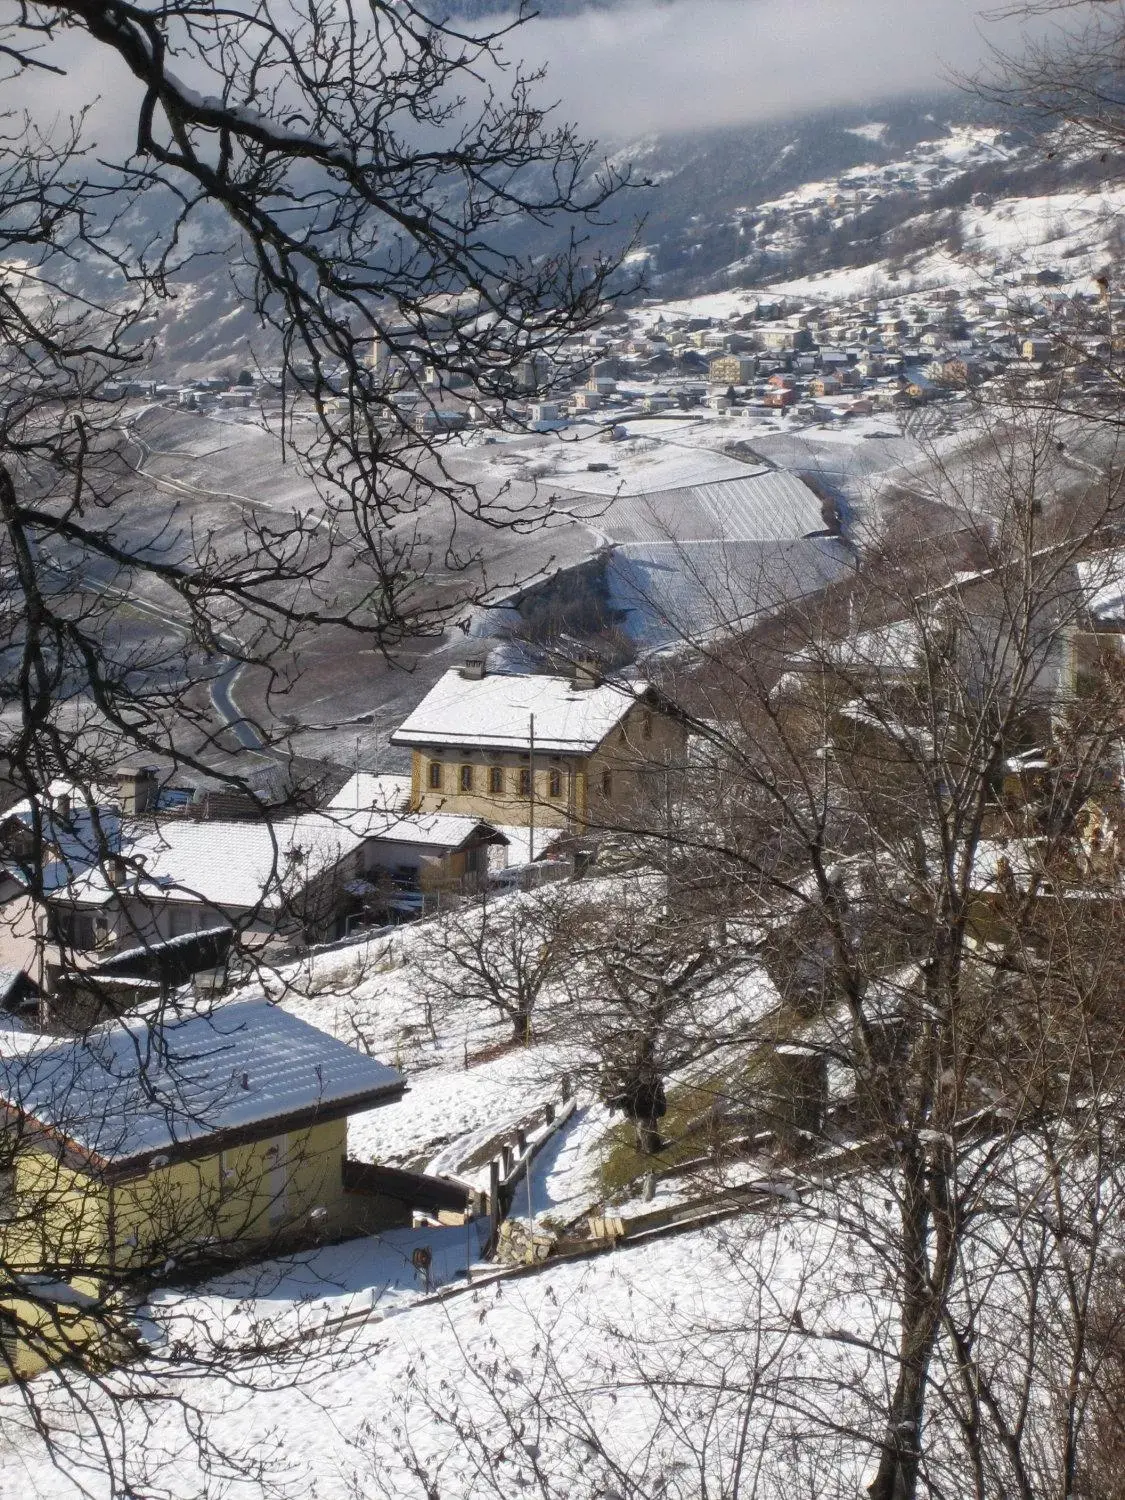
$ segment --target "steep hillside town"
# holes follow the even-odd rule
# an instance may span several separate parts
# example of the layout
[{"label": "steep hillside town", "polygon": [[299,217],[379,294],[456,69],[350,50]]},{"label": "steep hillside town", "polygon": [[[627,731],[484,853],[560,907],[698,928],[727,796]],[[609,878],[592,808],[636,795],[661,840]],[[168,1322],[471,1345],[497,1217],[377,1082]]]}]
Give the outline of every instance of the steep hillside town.
[{"label": "steep hillside town", "polygon": [[[539,17],[474,1],[224,11],[205,0],[153,9],[61,4],[0,17],[6,132],[0,132],[0,1491],[43,1500],[812,1500],[1121,1500],[1125,1421],[1125,469],[1122,465],[1122,6],[902,7],[556,0]],[[590,134],[614,109],[637,134],[630,146]]]}]

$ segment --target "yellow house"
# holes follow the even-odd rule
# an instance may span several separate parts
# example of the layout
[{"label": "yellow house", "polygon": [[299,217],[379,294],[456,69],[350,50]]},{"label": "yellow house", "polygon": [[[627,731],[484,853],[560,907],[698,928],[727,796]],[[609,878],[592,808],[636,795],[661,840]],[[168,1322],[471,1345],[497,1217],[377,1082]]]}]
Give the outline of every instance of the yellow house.
[{"label": "yellow house", "polygon": [[412,750],[412,806],[423,813],[445,812],[484,818],[493,824],[579,830],[611,824],[650,797],[662,800],[666,768],[683,764],[687,731],[665,698],[645,682],[606,683],[589,663],[580,663],[572,676],[489,673],[482,658],[446,672],[391,738]]},{"label": "yellow house", "polygon": [[191,1261],[229,1258],[411,1222],[408,1204],[379,1192],[377,1183],[347,1161],[347,1116],[399,1098],[406,1087],[401,1074],[258,998],[166,1018],[132,1020],[96,1029],[80,1039],[6,1038],[0,1059],[0,1105],[5,1111],[0,1208],[0,1374],[30,1374],[63,1356],[124,1335],[127,1320],[116,1298],[123,1283]]}]

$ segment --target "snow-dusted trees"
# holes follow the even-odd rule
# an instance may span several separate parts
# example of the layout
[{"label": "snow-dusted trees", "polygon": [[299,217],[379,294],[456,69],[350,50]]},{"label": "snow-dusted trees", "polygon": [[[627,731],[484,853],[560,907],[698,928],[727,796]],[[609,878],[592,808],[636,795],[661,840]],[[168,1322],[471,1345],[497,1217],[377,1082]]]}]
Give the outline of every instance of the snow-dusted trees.
[{"label": "snow-dusted trees", "polygon": [[[737,1040],[741,1060],[711,1069],[710,1087],[753,1141],[750,1174],[772,1150],[770,1188],[787,1206],[723,1231],[721,1257],[737,1267],[744,1295],[703,1312],[689,1296],[625,1332],[617,1319],[603,1333],[631,1401],[686,1468],[620,1474],[621,1492],[774,1496],[805,1492],[899,1500],[951,1494],[1094,1495],[1120,1438],[1109,1411],[1118,1382],[1125,1063],[1119,1000],[1123,970],[1122,794],[1121,469],[1109,452],[1097,467],[1068,457],[1072,429],[1040,411],[1010,409],[982,418],[973,442],[913,477],[914,493],[955,524],[926,544],[892,523],[848,582],[752,632],[698,641],[679,696],[696,715],[696,744],[676,788],[663,851],[660,819],[636,832],[672,902],[574,924],[590,955],[569,970],[577,1023],[615,1042],[625,1067],[606,1092],[622,1101],[635,1086],[640,1144],[658,1148],[660,1067],[643,1074],[654,1005],[665,1070]],[[782,1001],[767,1017],[747,1015],[730,977],[703,973],[687,1008],[661,1008],[701,953],[721,953],[722,916],[759,954]],[[546,1376],[534,1387],[534,1419],[565,1423],[575,1395]],[[613,1420],[583,1433],[606,1468],[622,1461]]]},{"label": "snow-dusted trees", "polygon": [[[787,1040],[823,1063],[822,1129],[807,1122],[809,1212],[845,1222],[884,1277],[872,1351],[881,1375],[868,1390],[873,1496],[885,1500],[941,1492],[952,1476],[978,1493],[1072,1493],[1082,1414],[1087,1287],[1110,1235],[1100,1204],[1121,1200],[1114,1152],[1106,1149],[1122,1099],[1119,992],[1121,662],[1118,636],[1099,614],[1122,564],[1114,545],[1121,476],[1113,463],[1093,482],[1068,462],[1052,417],[1011,411],[989,422],[954,463],[933,467],[933,496],[961,525],[953,557],[909,543],[884,547],[822,612],[796,611],[786,626],[716,649],[693,687],[707,699],[701,722],[715,752],[692,774],[692,796],[725,831],[708,851],[724,871],[743,870],[743,910],[766,930],[767,964],[793,1016]],[[1018,1413],[1020,1403],[1059,1402],[1057,1439],[1034,1452]],[[1015,1378],[1002,1356],[996,1306],[1029,1362]],[[869,1164],[841,1175],[827,1163],[858,1146]],[[1038,1274],[1051,1283],[1050,1304],[1033,1289]]]},{"label": "snow-dusted trees", "polygon": [[[167,909],[168,885],[155,892],[123,822],[142,820],[157,839],[164,812],[109,781],[123,759],[158,764],[162,777],[186,766],[261,814],[261,783],[247,789],[245,748],[261,752],[255,770],[285,780],[288,726],[278,713],[324,631],[349,671],[360,646],[377,655],[440,625],[484,587],[481,546],[495,528],[536,526],[544,512],[534,498],[516,508],[448,472],[439,416],[452,397],[499,424],[514,397],[541,387],[603,310],[614,266],[586,252],[583,227],[621,183],[566,124],[554,124],[538,105],[536,81],[517,65],[512,24],[468,30],[433,20],[408,0],[355,4],[65,3],[0,12],[0,653],[5,807],[23,798],[22,822],[4,831],[5,896],[36,904],[70,885],[99,889],[98,902],[152,904],[133,924],[142,947]],[[168,476],[146,435],[155,380],[187,376],[161,360],[176,304],[217,332],[203,340],[202,360],[251,362],[246,347],[225,348],[223,327],[250,332],[262,428],[301,472],[282,500],[264,501],[259,477]],[[77,901],[33,934],[67,977],[101,962],[108,928]],[[275,844],[258,888],[221,923],[262,935],[268,898],[308,886],[310,841]],[[121,1473],[113,1417],[135,1389],[128,1370],[105,1380],[106,1404],[88,1432],[111,1492]],[[101,1265],[90,1316],[115,1329],[133,1289],[128,1266]],[[41,1270],[64,1291],[91,1269],[80,1245],[70,1245]],[[150,985],[75,979],[115,1005],[168,986],[163,975]],[[103,1367],[78,1350],[66,1380],[79,1408]],[[0,1289],[33,1269],[0,1247]],[[557,230],[553,254],[533,253],[528,226]],[[193,1124],[207,1127],[215,1101],[192,1099]],[[201,1364],[216,1372],[237,1353],[211,1348]],[[159,935],[172,943],[192,936],[170,920]],[[27,1388],[28,1428],[36,1428],[38,1395]],[[231,694],[237,674],[250,719]]]}]

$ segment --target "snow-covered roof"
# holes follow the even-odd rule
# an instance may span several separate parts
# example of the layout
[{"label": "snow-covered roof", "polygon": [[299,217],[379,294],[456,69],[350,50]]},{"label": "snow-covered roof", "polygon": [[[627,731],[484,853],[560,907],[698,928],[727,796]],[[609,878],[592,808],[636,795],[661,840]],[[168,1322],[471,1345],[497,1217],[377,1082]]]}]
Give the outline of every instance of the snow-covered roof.
[{"label": "snow-covered roof", "polygon": [[653,492],[639,497],[621,497],[598,522],[599,529],[616,543],[645,543],[711,541],[745,542],[788,541],[825,530],[821,499],[798,476],[781,470]]},{"label": "snow-covered roof", "polygon": [[162,1022],[137,1019],[100,1028],[73,1042],[39,1038],[35,1046],[16,1049],[0,1045],[0,1100],[105,1163],[120,1164],[151,1153],[185,1148],[217,1134],[308,1114],[337,1116],[399,1097],[406,1083],[400,1073],[258,997],[232,1002]]},{"label": "snow-covered roof", "polygon": [[368,810],[402,813],[408,809],[411,791],[410,775],[378,774],[360,771],[353,775],[326,805],[326,809],[335,813]]},{"label": "snow-covered roof", "polygon": [[[63,892],[84,905],[106,905],[121,893],[152,903],[189,903],[223,910],[278,909],[320,875],[332,869],[370,840],[449,850],[459,849],[483,826],[479,820],[459,815],[406,813],[403,809],[410,778],[360,774],[324,810],[268,822],[183,819],[175,816],[126,818],[99,808],[101,839],[91,810],[74,791],[68,820],[59,823],[58,836],[66,855],[48,864],[47,891]],[[124,886],[114,886],[102,864],[109,852],[119,852],[129,864]],[[58,850],[51,810],[44,811],[44,835],[51,849]],[[25,807],[22,821],[31,816]]]},{"label": "snow-covered roof", "polygon": [[[120,843],[122,855],[131,863],[144,860],[144,874],[139,879],[131,872],[125,888],[143,899],[195,902],[219,908],[275,908],[321,873],[329,870],[387,823],[387,814],[370,812],[350,815],[317,812],[274,822],[191,821],[172,818],[129,821],[122,824]],[[86,903],[107,903],[117,892],[102,869],[93,865],[71,888],[74,898]]]},{"label": "snow-covered roof", "polygon": [[411,813],[398,817],[390,814],[377,835],[379,842],[416,845],[451,850],[460,849],[477,831],[485,831],[493,842],[506,843],[505,835],[485,821],[465,815],[441,813],[430,814]]},{"label": "snow-covered roof", "polygon": [[526,750],[529,744],[530,716],[534,715],[535,749],[550,753],[591,753],[616,727],[647,688],[644,682],[579,688],[569,676],[487,674],[479,679],[468,679],[455,669],[447,671],[391,738],[395,744]]},{"label": "snow-covered roof", "polygon": [[[121,822],[119,807],[103,793],[94,788],[89,794],[65,780],[54,780],[37,799],[37,808],[29,798],[17,803],[3,814],[3,821],[16,820],[31,834],[35,830],[36,810],[43,857],[41,874],[43,890],[48,893],[64,887],[76,876],[98,860],[99,855],[118,849]],[[18,878],[22,878],[18,864],[10,860],[7,868]],[[61,810],[62,798],[69,798],[69,806],[65,816]]]}]

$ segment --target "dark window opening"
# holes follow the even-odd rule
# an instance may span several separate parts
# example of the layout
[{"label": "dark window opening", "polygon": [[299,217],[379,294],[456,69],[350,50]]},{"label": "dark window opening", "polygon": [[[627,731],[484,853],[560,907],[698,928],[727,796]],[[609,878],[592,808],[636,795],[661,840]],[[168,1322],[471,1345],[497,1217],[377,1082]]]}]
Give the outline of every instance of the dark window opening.
[{"label": "dark window opening", "polygon": [[14,1370],[18,1356],[19,1342],[19,1325],[15,1316],[7,1312],[0,1312],[0,1353],[2,1353],[4,1363],[9,1370]]}]

